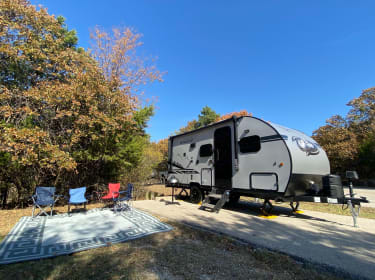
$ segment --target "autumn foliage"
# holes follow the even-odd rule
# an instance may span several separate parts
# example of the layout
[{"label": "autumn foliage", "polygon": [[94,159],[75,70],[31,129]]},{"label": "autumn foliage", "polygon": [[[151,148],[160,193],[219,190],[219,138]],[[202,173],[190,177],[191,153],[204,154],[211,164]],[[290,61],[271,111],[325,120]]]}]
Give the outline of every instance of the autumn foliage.
[{"label": "autumn foliage", "polygon": [[153,111],[153,106],[143,106],[139,98],[139,86],[157,80],[161,80],[162,75],[153,65],[145,67],[142,60],[136,56],[135,50],[140,44],[139,35],[127,29],[114,29],[111,34],[97,28],[93,34],[93,49],[89,52],[76,47],[78,39],[74,31],[68,30],[62,17],[51,16],[44,7],[38,9],[25,0],[2,0],[0,6],[0,185],[2,189],[8,190],[9,185],[15,185],[21,200],[23,194],[29,194],[36,185],[54,185],[60,187],[87,185],[102,181],[118,180],[125,171],[136,167],[140,160],[145,146],[145,134],[144,129]]},{"label": "autumn foliage", "polygon": [[326,121],[326,125],[322,126],[318,130],[314,131],[313,138],[323,147],[327,154],[330,160],[331,168],[333,172],[343,172],[351,166],[353,162],[356,158],[358,154],[358,145],[357,138],[354,132],[348,129],[346,122],[341,116],[334,116]]},{"label": "autumn foliage", "polygon": [[226,114],[217,118],[216,121],[220,121],[231,118],[234,116],[238,117],[245,116],[252,116],[252,113],[250,113],[246,110],[242,110],[238,112],[234,112]]},{"label": "autumn foliage", "polygon": [[359,97],[351,100],[348,104],[351,108],[346,117],[338,116],[334,116],[327,120],[325,125],[313,132],[313,137],[325,150],[330,160],[332,172],[342,174],[347,170],[357,170],[362,177],[367,178],[374,178],[375,174],[375,88],[370,88],[363,91]]},{"label": "autumn foliage", "polygon": [[238,117],[245,116],[251,116],[253,115],[246,110],[242,110],[238,112],[234,112],[228,113],[222,116],[214,111],[214,110],[207,106],[204,106],[199,114],[197,120],[193,120],[188,122],[187,125],[179,129],[179,131],[175,133],[179,134],[183,133],[196,129],[209,125],[216,122],[222,121],[226,119],[232,118],[234,116]]}]

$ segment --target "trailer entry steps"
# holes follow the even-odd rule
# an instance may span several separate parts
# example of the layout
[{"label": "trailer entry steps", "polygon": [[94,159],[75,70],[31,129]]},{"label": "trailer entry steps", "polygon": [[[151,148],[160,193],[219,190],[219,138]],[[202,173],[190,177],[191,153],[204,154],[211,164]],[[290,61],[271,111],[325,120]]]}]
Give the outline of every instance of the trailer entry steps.
[{"label": "trailer entry steps", "polygon": [[214,212],[218,213],[225,203],[229,201],[230,191],[226,190],[220,193],[220,191],[215,188],[213,188],[211,192],[206,196],[200,208],[200,209],[204,210],[208,209],[212,212]]}]

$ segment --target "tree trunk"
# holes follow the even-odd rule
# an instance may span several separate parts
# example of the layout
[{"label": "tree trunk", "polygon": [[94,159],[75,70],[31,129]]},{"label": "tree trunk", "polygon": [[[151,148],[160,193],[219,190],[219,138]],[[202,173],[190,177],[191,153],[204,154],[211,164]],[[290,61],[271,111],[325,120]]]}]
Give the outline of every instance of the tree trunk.
[{"label": "tree trunk", "polygon": [[5,209],[6,204],[8,195],[8,191],[9,187],[7,185],[6,188],[2,191],[1,196],[2,209]]}]

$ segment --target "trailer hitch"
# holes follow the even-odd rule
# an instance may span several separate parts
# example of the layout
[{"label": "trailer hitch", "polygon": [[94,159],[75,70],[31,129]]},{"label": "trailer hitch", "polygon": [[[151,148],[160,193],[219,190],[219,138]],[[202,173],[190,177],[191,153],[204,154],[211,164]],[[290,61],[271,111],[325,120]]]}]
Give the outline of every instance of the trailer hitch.
[{"label": "trailer hitch", "polygon": [[[349,182],[349,188],[350,198],[347,199],[347,204],[351,211],[352,216],[354,225],[354,227],[359,227],[357,221],[358,215],[359,217],[360,209],[361,205],[360,202],[356,203],[352,203],[352,199],[354,201],[355,199],[353,189],[353,180],[357,180],[358,179],[358,175],[356,171],[346,171],[346,176]],[[358,205],[358,210],[356,210],[355,205]]]},{"label": "trailer hitch", "polygon": [[355,206],[356,204],[353,205],[352,201],[351,199],[347,199],[347,204],[351,212],[353,220],[354,226],[354,227],[358,228],[359,227],[357,221],[357,219],[360,213],[360,209],[361,207],[360,203],[356,205],[358,205],[357,211]]}]

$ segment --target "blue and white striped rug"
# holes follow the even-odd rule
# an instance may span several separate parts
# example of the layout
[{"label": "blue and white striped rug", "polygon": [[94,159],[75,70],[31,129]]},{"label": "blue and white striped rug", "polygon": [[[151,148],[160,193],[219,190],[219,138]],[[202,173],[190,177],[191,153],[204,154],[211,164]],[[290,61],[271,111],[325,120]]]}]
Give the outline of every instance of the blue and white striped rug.
[{"label": "blue and white striped rug", "polygon": [[33,219],[30,217],[22,217],[3,241],[0,245],[0,264],[5,264],[69,254],[76,252],[109,245],[134,239],[159,232],[171,231],[172,227],[145,213],[135,209],[115,213],[108,209],[94,209],[83,213],[76,213],[69,216],[65,214],[50,217],[42,216]]}]

